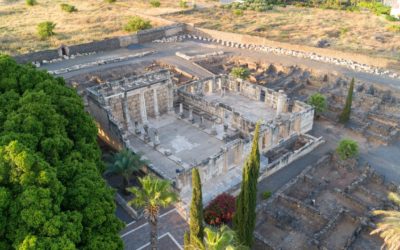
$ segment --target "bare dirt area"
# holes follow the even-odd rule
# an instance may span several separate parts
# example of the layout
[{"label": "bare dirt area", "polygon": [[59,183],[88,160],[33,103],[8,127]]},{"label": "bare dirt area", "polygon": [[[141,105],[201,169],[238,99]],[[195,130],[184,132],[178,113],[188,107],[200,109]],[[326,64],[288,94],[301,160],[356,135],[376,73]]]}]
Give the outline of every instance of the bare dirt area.
[{"label": "bare dirt area", "polygon": [[331,49],[347,52],[357,53],[377,57],[396,59],[400,59],[400,33],[389,31],[388,28],[392,23],[369,12],[352,12],[311,8],[304,8],[292,6],[285,7],[287,8],[276,7],[272,10],[264,12],[248,11],[244,11],[243,15],[235,15],[232,10],[217,7],[182,13],[177,13],[165,16],[165,18],[181,22],[191,23],[198,27],[230,32],[252,35],[263,37],[274,41],[311,46],[315,46],[320,40],[326,40]]},{"label": "bare dirt area", "polygon": [[[24,0],[0,0],[0,53],[5,53],[13,55],[57,47],[62,44],[71,45],[100,40],[117,36],[130,34],[122,29],[130,17],[140,14],[151,15],[158,15],[181,10],[179,7],[179,1],[165,0],[161,1],[161,6],[157,8],[151,7],[148,1],[140,0],[119,0],[111,4],[104,1],[92,0],[68,0],[68,4],[75,6],[78,10],[69,14],[61,9],[60,4],[67,2],[60,0],[39,0],[37,5],[31,6],[26,5]],[[40,40],[37,35],[37,25],[45,21],[50,21],[56,23],[55,34],[56,35],[47,40]],[[152,27],[160,26],[165,24],[152,20]]]}]

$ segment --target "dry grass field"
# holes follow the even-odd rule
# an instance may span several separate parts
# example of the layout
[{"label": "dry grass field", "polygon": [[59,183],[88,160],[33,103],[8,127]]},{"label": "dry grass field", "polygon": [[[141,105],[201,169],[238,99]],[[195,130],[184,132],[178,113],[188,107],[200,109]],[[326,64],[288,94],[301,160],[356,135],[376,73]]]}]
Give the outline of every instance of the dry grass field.
[{"label": "dry grass field", "polygon": [[315,46],[318,40],[323,39],[329,41],[332,49],[363,54],[376,57],[381,57],[395,59],[400,59],[400,32],[393,32],[388,30],[388,26],[395,24],[399,25],[400,22],[390,22],[373,14],[364,12],[352,12],[288,6],[287,8],[276,7],[272,10],[263,13],[252,11],[244,11],[242,16],[235,15],[232,10],[219,8],[214,8],[204,9],[188,13],[178,13],[165,16],[168,19],[184,22],[192,23],[199,27],[218,30],[260,36],[272,40],[302,45]]},{"label": "dry grass field", "polygon": [[[122,28],[130,17],[139,13],[153,15],[157,15],[174,11],[179,10],[179,1],[169,0],[161,0],[161,6],[158,8],[152,8],[147,0],[120,0],[111,4],[107,3],[103,0],[37,0],[38,4],[34,6],[27,6],[24,0],[0,0],[0,53],[5,53],[13,55],[52,48],[56,47],[63,43],[71,45],[103,39],[127,34]],[[42,41],[38,38],[36,28],[37,24],[44,21],[51,21],[56,23],[55,35],[48,40]],[[67,3],[75,6],[78,10],[77,12],[69,13],[62,11],[60,5],[62,3]],[[153,22],[153,26],[161,25]]]}]

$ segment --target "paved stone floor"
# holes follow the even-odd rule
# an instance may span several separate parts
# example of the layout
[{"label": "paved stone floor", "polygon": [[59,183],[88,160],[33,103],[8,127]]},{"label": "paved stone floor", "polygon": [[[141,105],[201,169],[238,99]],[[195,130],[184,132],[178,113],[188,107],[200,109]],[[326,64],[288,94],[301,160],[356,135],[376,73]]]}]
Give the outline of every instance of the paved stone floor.
[{"label": "paved stone floor", "polygon": [[222,96],[218,93],[208,94],[203,97],[208,101],[213,102],[219,102],[224,104],[233,108],[233,111],[239,112],[241,114],[251,121],[256,122],[262,117],[265,121],[273,120],[276,116],[276,112],[273,108],[269,107],[264,103],[259,101],[250,99],[242,95],[236,93],[228,92]]},{"label": "paved stone floor", "polygon": [[[183,236],[185,231],[188,230],[188,226],[186,222],[180,215],[175,208],[169,208],[161,212],[158,224],[158,231],[160,243],[159,249],[166,250],[183,250]],[[122,230],[120,234],[122,239],[124,243],[124,248],[127,250],[132,250],[149,249],[148,245],[150,241],[150,227],[145,218],[143,218],[133,223],[128,224],[126,228]]]},{"label": "paved stone floor", "polygon": [[158,128],[160,140],[159,148],[162,148],[170,150],[172,154],[184,162],[188,164],[196,162],[198,163],[219,152],[224,143],[213,136],[211,136],[192,124],[176,118],[174,115],[161,116],[159,121],[150,121],[153,126]]}]

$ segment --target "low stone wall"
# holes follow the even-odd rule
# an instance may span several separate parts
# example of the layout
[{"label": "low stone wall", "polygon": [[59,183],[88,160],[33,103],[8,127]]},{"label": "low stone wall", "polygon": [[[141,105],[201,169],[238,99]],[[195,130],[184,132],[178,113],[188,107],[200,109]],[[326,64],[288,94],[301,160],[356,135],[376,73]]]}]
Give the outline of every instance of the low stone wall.
[{"label": "low stone wall", "polygon": [[[104,51],[113,50],[126,47],[132,44],[136,44],[141,43],[150,42],[154,40],[169,36],[173,36],[185,31],[185,24],[174,24],[176,23],[170,25],[146,30],[140,31],[135,34],[130,35],[126,36],[122,36],[104,40],[81,44],[76,45],[66,46],[69,50],[69,56],[71,55],[82,54],[92,52],[97,52]],[[60,57],[58,49],[53,49],[51,50],[41,51],[15,56],[14,59],[19,63],[39,62],[46,61],[50,61],[56,59]]]},{"label": "low stone wall", "polygon": [[141,214],[139,213],[130,206],[124,198],[117,193],[116,192],[115,200],[124,210],[126,212],[133,218],[135,219],[139,219],[141,216]]},{"label": "low stone wall", "polygon": [[247,35],[226,32],[200,28],[194,27],[191,24],[186,26],[187,32],[192,33],[187,38],[219,43],[222,45],[230,47],[254,50],[258,50],[276,54],[311,59],[311,60],[329,63],[349,68],[356,71],[369,73],[377,75],[386,76],[397,79],[400,79],[400,73],[396,72],[400,62],[382,58],[374,58],[358,54],[351,53],[347,53],[335,50],[297,45],[272,41],[262,37]]},{"label": "low stone wall", "polygon": [[[294,151],[295,152],[289,152],[282,156],[278,159],[272,162],[267,165],[267,170],[259,177],[259,181],[271,175],[289,164],[297,159],[298,159],[307,154],[323,143],[325,142],[322,137],[316,138],[306,134],[302,135],[303,136],[307,136],[310,140],[304,146],[299,149]],[[280,145],[279,144],[275,147],[279,147]]]}]

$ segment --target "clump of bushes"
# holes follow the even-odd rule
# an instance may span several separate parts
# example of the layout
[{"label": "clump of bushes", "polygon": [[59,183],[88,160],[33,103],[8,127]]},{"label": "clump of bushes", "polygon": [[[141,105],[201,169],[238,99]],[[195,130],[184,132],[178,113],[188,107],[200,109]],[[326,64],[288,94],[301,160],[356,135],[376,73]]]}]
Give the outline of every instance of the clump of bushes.
[{"label": "clump of bushes", "polygon": [[35,0],[26,0],[26,4],[29,6],[33,6],[37,4],[37,1]]},{"label": "clump of bushes", "polygon": [[265,200],[269,199],[271,197],[272,193],[273,192],[268,191],[264,191],[262,194],[262,199]]},{"label": "clump of bushes", "polygon": [[180,0],[179,5],[180,8],[188,8],[187,2],[184,0]]},{"label": "clump of bushes", "polygon": [[400,25],[391,25],[387,27],[388,30],[392,32],[400,32]]},{"label": "clump of bushes", "polygon": [[358,5],[359,7],[368,9],[377,15],[390,15],[391,9],[391,7],[383,5],[382,3],[378,2],[366,2],[365,1],[358,3]]},{"label": "clump of bushes", "polygon": [[228,4],[223,7],[226,8],[236,10],[236,9],[243,10],[251,10],[261,12],[273,9],[273,5],[284,5],[284,3],[278,0],[246,0],[248,1],[240,2],[236,2],[229,4]]},{"label": "clump of bushes", "polygon": [[150,21],[142,19],[142,18],[138,16],[134,16],[129,19],[128,23],[124,26],[124,30],[128,32],[136,32],[138,31],[147,29],[152,28]]},{"label": "clump of bushes", "polygon": [[160,7],[161,4],[159,0],[150,0],[150,5],[153,7]]},{"label": "clump of bushes", "polygon": [[227,224],[231,223],[235,210],[235,197],[226,193],[221,193],[223,194],[218,195],[215,199],[210,202],[208,206],[204,209],[204,218],[206,223],[213,226],[219,226],[223,224]]},{"label": "clump of bushes", "polygon": [[60,5],[61,9],[64,11],[69,13],[76,12],[77,10],[75,6],[68,4],[64,3]]},{"label": "clump of bushes", "polygon": [[242,9],[234,9],[233,12],[234,15],[239,16],[243,16],[243,12],[244,13]]},{"label": "clump of bushes", "polygon": [[385,15],[385,19],[392,22],[399,21],[400,21],[400,19],[397,18],[393,16],[389,15]]},{"label": "clump of bushes", "polygon": [[234,77],[242,79],[247,79],[250,75],[250,71],[246,68],[238,67],[234,67],[231,71],[230,75],[231,74]]},{"label": "clump of bushes", "polygon": [[342,160],[346,160],[350,158],[358,156],[359,150],[357,142],[350,139],[342,139],[339,143],[338,147],[336,149],[337,154],[338,154],[341,159]]},{"label": "clump of bushes", "polygon": [[55,35],[54,30],[56,26],[56,24],[50,21],[46,21],[46,22],[39,23],[37,27],[37,31],[39,38],[43,40],[49,38],[49,37]]},{"label": "clump of bushes", "polygon": [[110,3],[115,3],[117,1],[115,0],[105,0],[105,2]]}]

